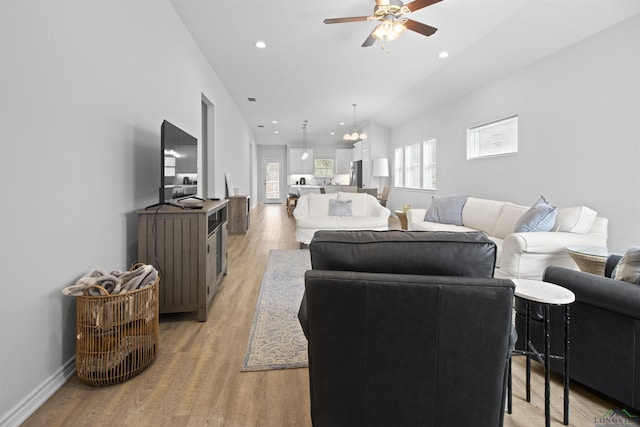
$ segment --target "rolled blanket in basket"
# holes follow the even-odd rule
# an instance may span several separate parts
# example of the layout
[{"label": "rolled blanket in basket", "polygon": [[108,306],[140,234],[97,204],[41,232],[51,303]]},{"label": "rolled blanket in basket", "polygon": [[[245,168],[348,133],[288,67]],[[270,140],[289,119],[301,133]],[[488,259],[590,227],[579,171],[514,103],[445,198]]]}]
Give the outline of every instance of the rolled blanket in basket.
[{"label": "rolled blanket in basket", "polygon": [[62,290],[63,294],[69,296],[80,296],[88,288],[87,294],[91,296],[96,296],[103,295],[99,289],[89,287],[96,285],[103,287],[110,294],[120,294],[149,286],[155,283],[158,277],[158,271],[151,265],[142,264],[132,270],[123,272],[117,271],[113,271],[109,273],[103,270],[96,269],[76,281],[76,283],[67,287]]},{"label": "rolled blanket in basket", "polygon": [[[90,286],[97,285],[102,287],[110,293],[119,293],[123,282],[117,277],[102,270],[96,269],[77,280],[75,284],[67,287],[63,289],[62,294],[70,296],[78,296],[83,294],[84,290]],[[88,295],[97,296],[102,294],[98,289],[92,288],[88,291]]]},{"label": "rolled blanket in basket", "polygon": [[122,286],[119,291],[113,293],[123,293],[146,287],[152,285],[158,279],[158,272],[153,266],[146,264],[142,264],[136,268],[136,269],[124,272],[112,271],[112,275],[119,278],[122,282]]}]

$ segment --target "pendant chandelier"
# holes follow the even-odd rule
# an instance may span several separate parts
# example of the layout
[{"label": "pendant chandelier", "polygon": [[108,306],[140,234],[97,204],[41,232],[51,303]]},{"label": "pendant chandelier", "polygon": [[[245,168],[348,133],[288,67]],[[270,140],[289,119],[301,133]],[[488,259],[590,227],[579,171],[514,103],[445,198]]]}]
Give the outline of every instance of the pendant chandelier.
[{"label": "pendant chandelier", "polygon": [[356,125],[356,104],[351,104],[353,105],[354,113],[353,127],[351,128],[349,132],[345,133],[343,137],[343,140],[352,141],[359,141],[363,139],[366,139],[367,137],[366,133],[362,132],[363,133],[358,133]]},{"label": "pendant chandelier", "polygon": [[309,154],[306,148],[306,136],[307,120],[304,120],[302,128],[303,132],[303,152],[301,156],[301,159],[304,160],[308,158],[309,156]]}]

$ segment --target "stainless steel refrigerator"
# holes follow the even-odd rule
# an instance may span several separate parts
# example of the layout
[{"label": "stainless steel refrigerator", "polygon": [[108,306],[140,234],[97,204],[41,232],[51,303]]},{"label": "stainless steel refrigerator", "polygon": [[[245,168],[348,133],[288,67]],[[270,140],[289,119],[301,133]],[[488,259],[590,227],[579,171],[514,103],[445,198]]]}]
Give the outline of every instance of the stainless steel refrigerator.
[{"label": "stainless steel refrigerator", "polygon": [[358,188],[362,188],[362,161],[360,160],[358,161],[354,161],[350,163],[350,186],[357,186]]}]

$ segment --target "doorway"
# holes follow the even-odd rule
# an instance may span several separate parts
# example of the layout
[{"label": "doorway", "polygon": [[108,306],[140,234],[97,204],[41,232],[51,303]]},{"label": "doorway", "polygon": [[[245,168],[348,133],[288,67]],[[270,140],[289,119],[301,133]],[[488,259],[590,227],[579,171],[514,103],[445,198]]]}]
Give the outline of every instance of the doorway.
[{"label": "doorway", "polygon": [[262,173],[263,181],[263,198],[262,196],[263,203],[267,204],[284,203],[284,196],[282,190],[282,163],[281,159],[265,158],[263,161]]},{"label": "doorway", "polygon": [[199,145],[199,159],[201,159],[201,165],[199,165],[200,175],[198,178],[199,185],[199,189],[203,198],[214,197],[216,193],[215,178],[215,152],[214,129],[214,106],[207,98],[204,94],[201,94],[201,139]]}]

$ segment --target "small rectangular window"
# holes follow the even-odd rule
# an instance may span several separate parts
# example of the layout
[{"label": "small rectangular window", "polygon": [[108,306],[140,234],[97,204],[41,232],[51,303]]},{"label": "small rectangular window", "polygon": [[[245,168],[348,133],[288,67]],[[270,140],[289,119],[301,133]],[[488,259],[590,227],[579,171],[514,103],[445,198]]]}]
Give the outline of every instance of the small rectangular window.
[{"label": "small rectangular window", "polygon": [[314,159],[314,176],[317,178],[333,178],[334,174],[334,170],[335,166],[334,159]]},{"label": "small rectangular window", "polygon": [[512,154],[518,153],[518,116],[513,116],[508,118],[494,121],[467,129],[467,160],[480,158]]}]

